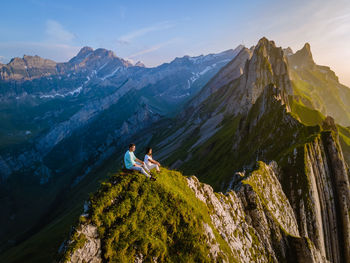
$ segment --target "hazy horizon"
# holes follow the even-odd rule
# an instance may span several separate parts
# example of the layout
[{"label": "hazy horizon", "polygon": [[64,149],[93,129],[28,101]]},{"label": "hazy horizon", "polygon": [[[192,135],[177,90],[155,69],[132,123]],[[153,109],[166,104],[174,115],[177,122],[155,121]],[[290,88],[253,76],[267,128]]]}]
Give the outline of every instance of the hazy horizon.
[{"label": "hazy horizon", "polygon": [[107,1],[97,4],[91,1],[61,1],[57,3],[53,1],[32,0],[3,3],[0,21],[5,27],[0,28],[0,62],[7,63],[11,58],[25,55],[36,55],[59,62],[64,62],[75,56],[83,46],[90,46],[95,49],[104,48],[111,50],[119,57],[133,61],[142,61],[147,67],[153,67],[185,55],[196,56],[222,52],[228,49],[235,49],[240,43],[249,48],[255,44],[263,36],[275,41],[276,45],[284,48],[291,47],[294,52],[302,48],[306,42],[310,43],[313,56],[316,64],[329,66],[336,73],[341,83],[350,86],[350,52],[348,48],[350,41],[350,2],[339,0],[332,2],[313,0],[307,2],[297,1],[280,3],[274,0],[261,1],[255,0],[244,3],[228,1],[193,1],[189,3],[182,1],[174,2],[152,1],[152,3],[119,1]]}]

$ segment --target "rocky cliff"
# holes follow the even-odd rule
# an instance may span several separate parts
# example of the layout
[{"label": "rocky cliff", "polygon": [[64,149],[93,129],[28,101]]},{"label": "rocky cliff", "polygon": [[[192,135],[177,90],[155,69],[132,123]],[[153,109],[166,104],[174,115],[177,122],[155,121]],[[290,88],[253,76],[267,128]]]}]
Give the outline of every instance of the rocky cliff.
[{"label": "rocky cliff", "polygon": [[[328,262],[307,236],[300,235],[298,225],[294,211],[287,198],[278,179],[278,168],[276,163],[267,164],[260,162],[257,170],[243,177],[241,182],[235,186],[234,190],[230,191],[225,194],[215,193],[210,186],[199,182],[197,178],[193,176],[186,178],[179,173],[163,169],[157,181],[153,183],[135,174],[128,175],[122,174],[112,176],[108,186],[102,186],[100,190],[90,201],[90,207],[82,217],[80,222],[73,231],[70,239],[65,243],[63,262],[99,262],[116,260],[122,262],[142,262],[147,261],[162,262],[175,261],[179,259],[186,262],[199,260],[206,262]],[[181,225],[182,217],[186,211],[179,211],[175,208],[170,215],[157,217],[157,222],[151,226],[157,229],[166,228],[166,233],[155,230],[151,237],[141,225],[149,221],[150,214],[155,213],[168,207],[174,201],[180,202],[182,207],[192,207],[189,221],[197,221],[195,226],[191,223]],[[148,203],[148,189],[158,200],[157,207],[151,209],[143,206]],[[190,232],[194,226],[201,234],[201,244],[195,243],[197,239],[186,234],[186,225]],[[134,217],[133,227],[123,220],[123,216]],[[125,235],[134,235],[129,243],[122,243]],[[111,217],[100,223],[96,218],[104,218],[104,214]],[[103,207],[96,206],[97,199],[104,201]],[[129,186],[125,186],[120,180],[129,180]],[[126,210],[124,215],[113,213]],[[138,193],[133,198],[129,197],[133,192]],[[161,198],[165,195],[171,199]],[[122,191],[132,191],[126,194]],[[192,244],[197,247],[191,249]]]}]

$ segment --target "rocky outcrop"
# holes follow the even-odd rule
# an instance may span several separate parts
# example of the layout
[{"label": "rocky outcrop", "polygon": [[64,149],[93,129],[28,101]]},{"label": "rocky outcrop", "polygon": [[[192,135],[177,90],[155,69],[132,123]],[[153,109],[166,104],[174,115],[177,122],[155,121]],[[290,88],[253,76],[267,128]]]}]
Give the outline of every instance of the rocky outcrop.
[{"label": "rocky outcrop", "polygon": [[[297,221],[293,210],[277,178],[279,169],[274,161],[268,165],[260,161],[259,168],[247,176],[230,191],[225,194],[214,192],[211,186],[200,183],[196,177],[192,176],[187,179],[187,184],[197,199],[203,202],[209,213],[210,223],[202,222],[202,230],[206,237],[206,242],[213,260],[221,262],[328,262],[308,238],[299,234]],[[86,242],[77,249],[69,249],[66,244],[66,255],[71,261],[64,260],[61,262],[101,262],[101,247],[95,244],[99,244],[99,238],[78,229],[96,229],[88,224],[83,224],[77,227],[75,237],[79,234],[84,234]],[[137,262],[143,262],[144,255],[135,255]],[[215,233],[219,233],[225,244],[219,241]],[[224,252],[227,245],[230,252]]]},{"label": "rocky outcrop", "polygon": [[[94,263],[98,263],[102,262],[101,253],[101,242],[98,236],[97,228],[92,225],[83,225],[80,229],[75,232],[77,236],[80,241],[79,247],[74,247],[74,251],[71,252],[71,256],[65,259],[67,263],[68,262],[77,262],[81,263],[85,262]],[[66,244],[67,248],[75,244],[76,246],[77,240],[72,240]]]},{"label": "rocky outcrop", "polygon": [[295,212],[299,227],[300,234],[309,238],[324,257],[331,262],[349,262],[349,246],[350,238],[349,234],[350,224],[349,225],[350,188],[348,178],[348,171],[337,139],[334,131],[325,131],[320,134],[304,145],[294,149],[288,157],[288,165],[284,168],[282,180],[285,191],[292,205]]}]

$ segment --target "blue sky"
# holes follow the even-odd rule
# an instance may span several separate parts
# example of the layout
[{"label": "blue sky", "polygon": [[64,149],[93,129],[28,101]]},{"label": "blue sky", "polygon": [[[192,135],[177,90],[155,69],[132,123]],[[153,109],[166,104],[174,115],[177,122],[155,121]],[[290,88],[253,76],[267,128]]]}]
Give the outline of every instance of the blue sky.
[{"label": "blue sky", "polygon": [[316,63],[331,66],[344,84],[350,86],[350,1],[346,0],[325,1],[325,0],[294,1],[258,0],[245,1],[201,0],[184,1],[180,0],[174,1],[89,1],[68,1],[34,0],[2,2],[0,13],[0,61],[6,63],[14,56],[37,55],[60,62],[67,61],[77,53],[82,46],[97,48],[101,47],[113,50],[118,56],[135,61],[141,60],[148,66],[154,66],[184,55],[198,55],[219,52],[243,44],[248,47],[254,45],[263,36],[274,40],[278,46],[290,47],[295,51],[301,48],[305,43],[309,41]]}]

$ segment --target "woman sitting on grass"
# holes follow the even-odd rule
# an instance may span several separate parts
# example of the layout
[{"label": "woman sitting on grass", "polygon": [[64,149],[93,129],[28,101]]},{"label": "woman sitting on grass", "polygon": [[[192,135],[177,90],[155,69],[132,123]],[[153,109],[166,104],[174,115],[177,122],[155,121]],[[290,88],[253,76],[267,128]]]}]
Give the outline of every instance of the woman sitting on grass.
[{"label": "woman sitting on grass", "polygon": [[155,160],[153,160],[152,155],[152,148],[148,147],[147,149],[146,147],[146,154],[144,158],[144,163],[146,167],[150,170],[154,168],[156,168],[157,173],[161,172],[160,171],[160,163]]}]

